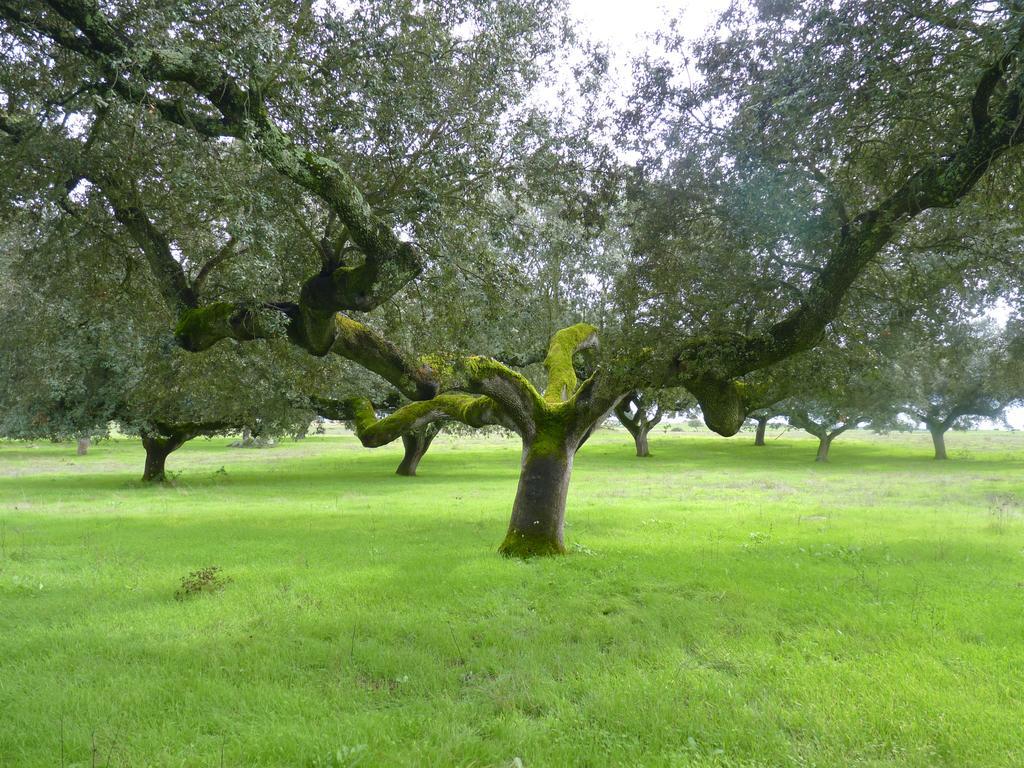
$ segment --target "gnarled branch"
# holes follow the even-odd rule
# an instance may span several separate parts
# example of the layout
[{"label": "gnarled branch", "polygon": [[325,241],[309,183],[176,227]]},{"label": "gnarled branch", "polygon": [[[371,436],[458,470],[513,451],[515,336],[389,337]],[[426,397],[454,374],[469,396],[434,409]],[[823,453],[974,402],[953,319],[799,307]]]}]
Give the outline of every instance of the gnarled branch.
[{"label": "gnarled branch", "polygon": [[349,402],[356,434],[362,444],[367,447],[380,447],[429,424],[440,421],[455,420],[475,428],[487,426],[501,426],[515,430],[515,425],[508,421],[489,397],[459,393],[446,393],[425,401],[413,402],[401,407],[382,419],[378,419],[371,402],[365,399],[354,399]]}]

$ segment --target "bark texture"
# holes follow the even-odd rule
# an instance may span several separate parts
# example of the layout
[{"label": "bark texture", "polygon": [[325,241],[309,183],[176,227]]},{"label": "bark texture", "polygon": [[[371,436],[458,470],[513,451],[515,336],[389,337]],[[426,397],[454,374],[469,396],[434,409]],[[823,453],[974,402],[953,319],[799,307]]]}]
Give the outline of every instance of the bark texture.
[{"label": "bark texture", "polygon": [[565,554],[564,525],[567,494],[570,480],[575,448],[567,445],[552,445],[542,437],[542,444],[547,443],[545,448],[538,450],[531,446],[524,449],[520,478],[507,533],[498,553],[508,557],[528,557],[542,555]]},{"label": "bark texture", "polygon": [[90,437],[81,437],[77,439],[76,452],[78,456],[86,456],[91,443]]}]

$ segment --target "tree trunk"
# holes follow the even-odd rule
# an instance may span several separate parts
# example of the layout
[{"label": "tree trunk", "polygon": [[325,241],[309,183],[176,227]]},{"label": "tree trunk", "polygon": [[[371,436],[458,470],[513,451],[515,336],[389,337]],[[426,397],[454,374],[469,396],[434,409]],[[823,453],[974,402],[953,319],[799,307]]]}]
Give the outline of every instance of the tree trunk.
[{"label": "tree trunk", "polygon": [[642,427],[633,435],[636,446],[636,455],[639,457],[650,457],[648,442],[648,436],[650,429]]},{"label": "tree trunk", "polygon": [[564,440],[548,440],[543,434],[524,447],[521,472],[510,523],[505,539],[499,549],[500,554],[509,557],[528,557],[540,555],[565,554],[563,532],[566,500],[576,446],[569,448]]},{"label": "tree trunk", "polygon": [[90,439],[87,435],[86,437],[79,437],[77,440],[77,456],[83,456],[87,455],[87,452],[90,445]]},{"label": "tree trunk", "polygon": [[142,481],[149,483],[161,483],[166,480],[165,465],[167,457],[174,451],[181,447],[189,438],[183,435],[176,435],[169,437],[158,437],[143,435],[142,440],[146,453],[145,467]]},{"label": "tree trunk", "polygon": [[765,441],[766,427],[768,420],[767,416],[763,417],[757,417],[756,420],[757,424],[755,436],[755,446],[765,446]]},{"label": "tree trunk", "polygon": [[429,427],[424,430],[419,430],[409,434],[402,434],[402,440],[405,451],[404,456],[395,473],[402,476],[415,476],[419,462],[427,451],[437,433],[429,431]]},{"label": "tree trunk", "polygon": [[832,438],[828,436],[821,436],[819,439],[819,444],[816,457],[816,462],[827,462]]},{"label": "tree trunk", "polygon": [[934,458],[937,460],[946,460],[947,456],[944,439],[945,430],[938,428],[934,429],[929,427],[933,443],[935,453]]}]

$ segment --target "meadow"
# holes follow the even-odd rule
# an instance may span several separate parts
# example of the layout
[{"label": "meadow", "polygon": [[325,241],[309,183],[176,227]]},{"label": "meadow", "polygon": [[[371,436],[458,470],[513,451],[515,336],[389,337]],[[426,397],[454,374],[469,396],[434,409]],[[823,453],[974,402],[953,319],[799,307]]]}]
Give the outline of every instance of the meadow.
[{"label": "meadow", "polygon": [[[346,435],[313,437],[263,450],[229,449],[227,440],[195,440],[168,460],[175,480],[165,488],[141,485],[142,449],[126,438],[99,443],[80,459],[69,444],[0,442],[0,766],[718,766],[1021,766],[1024,756],[1024,434],[991,432],[949,434],[950,462],[934,462],[927,433],[884,436],[854,433],[836,440],[830,465],[814,464],[814,443],[791,432],[756,449],[748,432],[728,440],[699,433],[658,431],[651,436],[652,458],[637,460],[623,431],[601,431],[578,455],[570,494],[565,557],[510,562],[497,556],[516,486],[519,445],[497,437],[438,438],[414,479],[394,476],[400,449],[368,450]],[[216,572],[182,590],[189,574],[215,565]]]}]

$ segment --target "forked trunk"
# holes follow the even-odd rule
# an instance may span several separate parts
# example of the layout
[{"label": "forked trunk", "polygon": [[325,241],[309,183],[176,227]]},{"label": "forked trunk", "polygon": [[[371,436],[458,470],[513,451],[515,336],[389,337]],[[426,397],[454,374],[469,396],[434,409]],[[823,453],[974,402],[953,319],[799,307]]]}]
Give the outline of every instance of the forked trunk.
[{"label": "forked trunk", "polygon": [[534,440],[532,445],[525,446],[519,483],[508,530],[499,552],[506,557],[528,557],[542,555],[563,554],[565,550],[563,534],[566,501],[575,450],[564,443],[544,440]]},{"label": "forked trunk", "polygon": [[86,436],[87,437],[81,437],[77,439],[77,455],[82,456],[87,455],[88,449],[90,446],[90,438]]},{"label": "forked trunk", "polygon": [[945,430],[939,429],[934,429],[930,428],[929,430],[931,434],[935,453],[934,458],[937,460],[946,460],[947,456],[944,439]]},{"label": "forked trunk", "polygon": [[419,431],[408,434],[402,434],[402,440],[405,451],[403,458],[395,473],[402,476],[415,476],[419,462],[427,451],[436,433],[432,433],[428,431]]},{"label": "forked trunk", "polygon": [[831,445],[832,438],[828,436],[819,437],[819,444],[816,457],[816,462],[828,462],[830,445]]},{"label": "forked trunk", "polygon": [[143,435],[142,440],[146,453],[144,472],[142,482],[157,483],[164,482],[166,478],[165,464],[168,456],[183,445],[188,438],[182,435],[177,435],[170,437],[154,437]]},{"label": "forked trunk", "polygon": [[766,425],[768,420],[767,417],[758,417],[756,420],[757,424],[755,436],[755,446],[765,446]]}]

